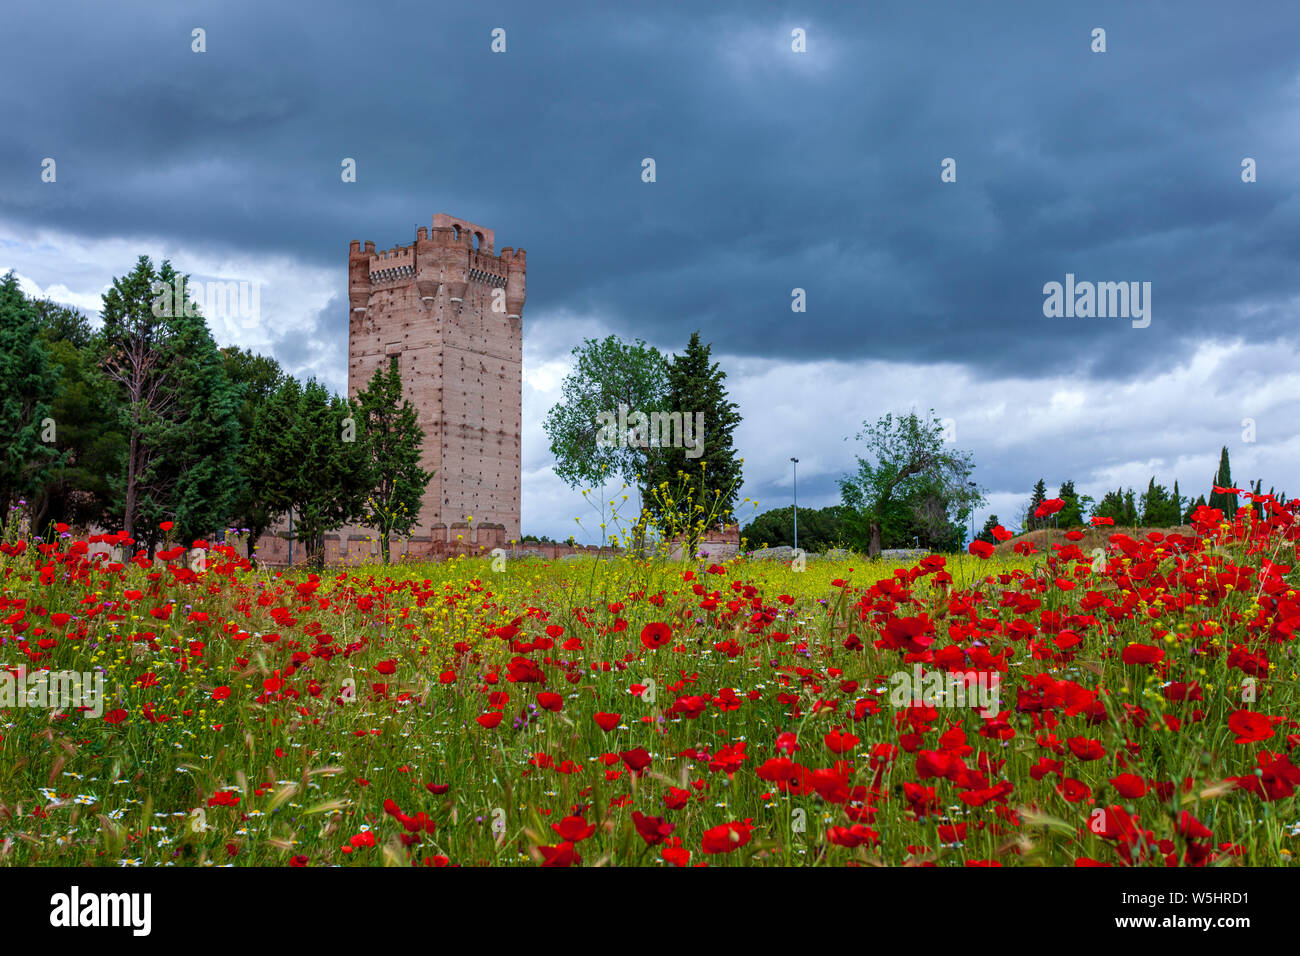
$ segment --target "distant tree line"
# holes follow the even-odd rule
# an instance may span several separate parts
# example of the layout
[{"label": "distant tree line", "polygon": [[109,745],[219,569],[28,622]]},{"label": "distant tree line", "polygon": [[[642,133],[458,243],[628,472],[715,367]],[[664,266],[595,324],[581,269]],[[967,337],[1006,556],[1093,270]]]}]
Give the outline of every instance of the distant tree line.
[{"label": "distant tree line", "polygon": [[[1093,517],[1111,518],[1116,526],[1160,528],[1187,525],[1198,507],[1206,506],[1221,510],[1225,516],[1234,515],[1239,507],[1238,495],[1230,491],[1214,490],[1235,488],[1227,446],[1221,449],[1220,463],[1210,480],[1210,491],[1194,499],[1181,493],[1178,482],[1170,489],[1151,478],[1146,491],[1139,495],[1133,488],[1109,490],[1100,501],[1077,494],[1072,481],[1062,481],[1056,496],[1065,503],[1059,512],[1046,517],[1035,517],[1035,512],[1048,497],[1046,483],[1041,479],[1035,484],[1029,501],[1021,513],[1021,527],[1027,531],[1048,527],[1066,528],[1082,526]],[[1260,479],[1249,490],[1257,495],[1265,494]],[[979,537],[983,537],[997,522],[993,521]],[[1276,494],[1279,500],[1286,500],[1286,493]],[[1270,488],[1267,494],[1275,494],[1274,488]]]}]

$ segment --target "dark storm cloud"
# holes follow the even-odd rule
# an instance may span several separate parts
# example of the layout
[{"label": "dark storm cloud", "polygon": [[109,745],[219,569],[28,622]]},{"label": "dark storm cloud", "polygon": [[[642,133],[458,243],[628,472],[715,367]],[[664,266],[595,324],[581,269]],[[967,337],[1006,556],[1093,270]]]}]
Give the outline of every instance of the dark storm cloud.
[{"label": "dark storm cloud", "polygon": [[[1092,4],[1086,12],[1051,4],[812,4],[792,13],[782,5],[472,5],[316,3],[293,10],[241,1],[191,7],[90,3],[23,6],[10,11],[0,45],[7,134],[0,143],[0,218],[27,228],[50,226],[85,236],[163,236],[191,247],[264,251],[341,269],[349,238],[404,243],[439,210],[494,227],[499,244],[529,248],[529,310],[598,313],[620,333],[676,344],[701,327],[720,353],[802,359],[861,357],[972,363],[987,374],[1030,373],[1044,361],[1099,377],[1127,377],[1182,356],[1200,339],[1230,331],[1264,342],[1289,330],[1300,285],[1300,204],[1296,200],[1300,7],[1276,2],[1243,10],[1221,3]],[[1042,286],[1071,272],[1084,281],[1151,281],[1155,308],[1151,328],[1135,331],[1123,319],[1044,319]],[[1246,155],[1259,161],[1259,183],[1242,184],[1239,165]],[[41,159],[58,160],[58,185],[39,183]],[[791,288],[807,289],[809,313],[790,313]],[[356,158],[359,182],[340,183],[341,158]],[[1106,28],[1108,53],[1089,51],[1091,28]],[[310,342],[286,335],[276,347],[311,355]],[[790,52],[792,28],[808,30],[808,53]],[[957,183],[939,182],[941,159],[957,159]],[[507,53],[489,52],[492,28],[507,29]],[[190,52],[192,28],[206,29],[208,53]],[[658,182],[641,183],[640,161],[655,158]]]}]

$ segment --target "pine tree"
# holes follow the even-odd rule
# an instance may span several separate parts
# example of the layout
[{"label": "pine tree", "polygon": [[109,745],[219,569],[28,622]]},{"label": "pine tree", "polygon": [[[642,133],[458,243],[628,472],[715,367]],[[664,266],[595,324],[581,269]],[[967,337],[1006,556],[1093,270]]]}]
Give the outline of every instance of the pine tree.
[{"label": "pine tree", "polygon": [[57,391],[57,374],[37,333],[37,315],[30,301],[22,292],[12,271],[0,283],[0,522],[4,521],[12,507],[35,496],[64,458],[55,445],[58,423],[50,417],[51,403]]},{"label": "pine tree", "polygon": [[390,563],[390,535],[408,535],[417,521],[422,498],[433,473],[422,469],[420,463],[424,431],[420,428],[415,407],[403,397],[401,376],[395,356],[386,370],[378,368],[366,388],[356,396],[373,486],[367,505],[371,526],[379,531],[383,563]]},{"label": "pine tree", "polygon": [[696,422],[702,413],[702,434],[693,434],[692,448],[682,441],[671,447],[653,448],[646,474],[645,508],[660,527],[687,532],[691,551],[705,523],[712,525],[734,522],[734,508],[742,480],[742,464],[733,446],[733,431],[741,420],[735,403],[728,401],[724,373],[717,364],[710,361],[711,346],[702,344],[698,330],[693,334],[684,353],[673,357],[669,367],[664,407],[669,414],[680,413],[684,422]]}]

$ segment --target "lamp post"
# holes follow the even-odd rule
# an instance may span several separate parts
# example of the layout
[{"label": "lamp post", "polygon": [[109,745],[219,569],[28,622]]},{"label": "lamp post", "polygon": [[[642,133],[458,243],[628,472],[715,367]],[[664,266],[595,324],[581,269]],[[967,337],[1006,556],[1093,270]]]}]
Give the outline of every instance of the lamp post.
[{"label": "lamp post", "polygon": [[797,523],[797,466],[799,459],[796,457],[789,458],[793,464],[793,471],[794,493],[793,499],[794,519],[794,549],[798,550]]},{"label": "lamp post", "polygon": [[[975,506],[972,500],[971,513],[971,542],[975,541]],[[977,489],[977,485],[974,481],[969,481],[968,484],[972,489]]]}]

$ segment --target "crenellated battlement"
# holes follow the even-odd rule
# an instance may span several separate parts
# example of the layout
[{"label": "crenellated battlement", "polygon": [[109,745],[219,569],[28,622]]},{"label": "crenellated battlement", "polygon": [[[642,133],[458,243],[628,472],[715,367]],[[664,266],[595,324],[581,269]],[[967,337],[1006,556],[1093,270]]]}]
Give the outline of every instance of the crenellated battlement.
[{"label": "crenellated battlement", "polygon": [[526,251],[508,246],[496,255],[494,230],[442,213],[434,215],[431,227],[419,227],[412,245],[376,251],[372,241],[352,241],[350,248],[349,295],[353,312],[367,312],[369,297],[377,285],[389,288],[415,282],[422,302],[433,302],[443,289],[455,303],[463,302],[466,289],[470,283],[506,289],[508,317],[520,317],[526,294]]}]

